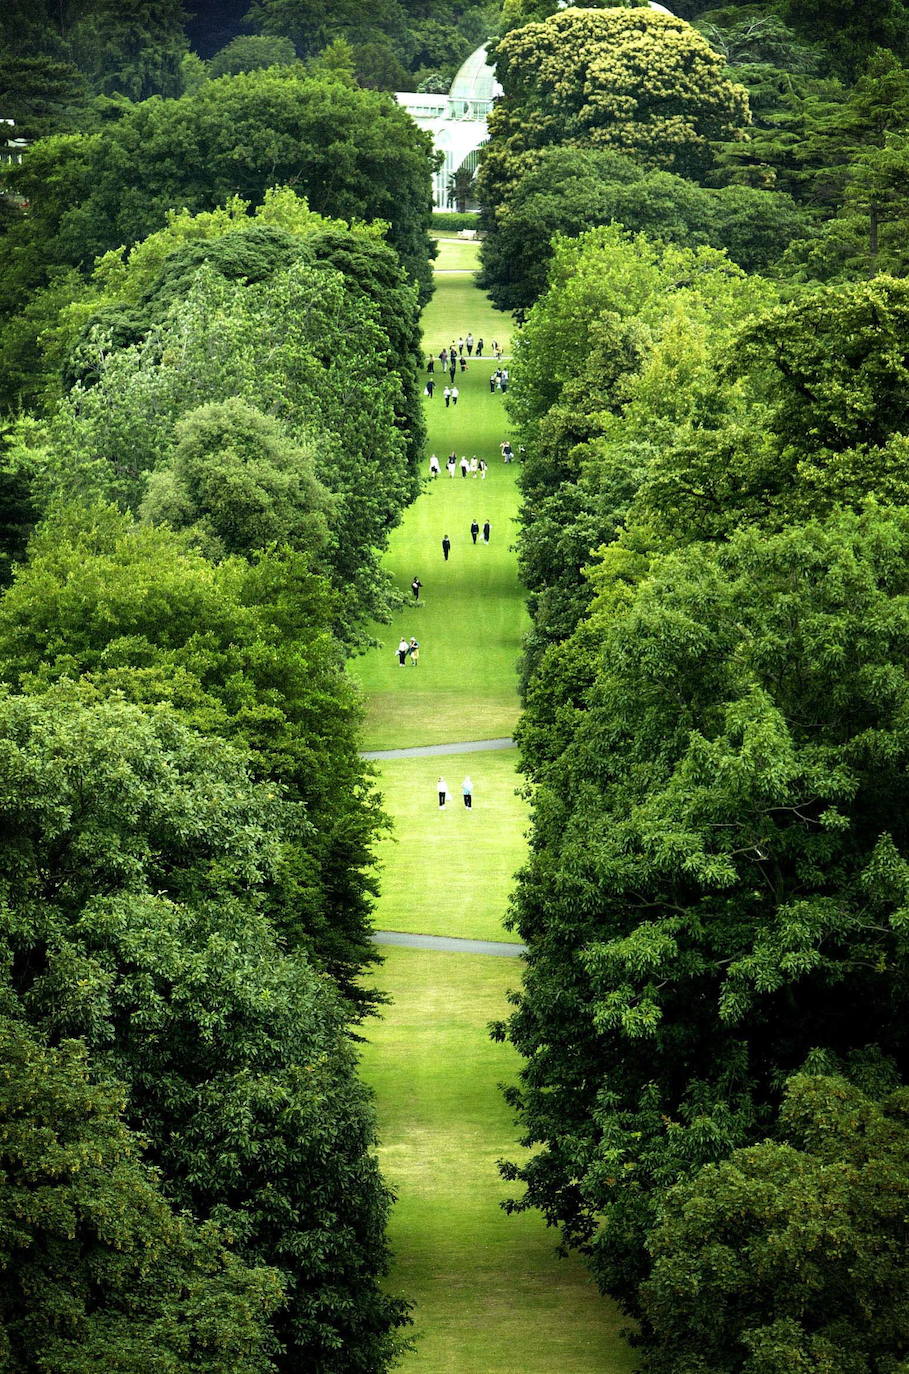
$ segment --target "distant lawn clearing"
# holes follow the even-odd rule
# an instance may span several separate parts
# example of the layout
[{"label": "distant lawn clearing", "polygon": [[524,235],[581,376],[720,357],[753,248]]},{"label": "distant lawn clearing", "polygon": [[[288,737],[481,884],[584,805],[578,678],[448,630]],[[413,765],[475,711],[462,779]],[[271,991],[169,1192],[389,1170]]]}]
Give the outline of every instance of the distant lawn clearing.
[{"label": "distant lawn clearing", "polygon": [[[413,1301],[417,1350],[402,1362],[402,1374],[631,1374],[636,1361],[620,1334],[622,1320],[614,1305],[599,1296],[582,1263],[555,1257],[556,1236],[536,1213],[508,1218],[498,1205],[513,1190],[498,1177],[497,1158],[520,1159],[516,1128],[498,1086],[517,1075],[518,1055],[488,1037],[488,1022],[508,1015],[507,990],[520,982],[522,962],[511,958],[385,947],[386,962],[371,979],[392,998],[384,1016],[364,1026],[363,1074],[376,1091],[383,1171],[398,1195],[389,1230],[395,1259],[388,1286]],[[493,361],[475,361],[456,379],[462,394],[457,408],[444,409],[440,386],[427,408],[430,452],[485,456],[490,466],[487,479],[442,476],[432,481],[393,534],[385,561],[404,599],[391,624],[372,627],[381,644],[350,667],[365,693],[368,712],[364,750],[509,737],[517,720],[516,663],[527,618],[513,554],[518,464],[503,465],[499,445],[508,434],[501,395],[488,392]],[[478,753],[381,761],[375,765],[396,833],[381,843],[378,859],[382,890],[376,914],[376,928],[513,941],[502,926],[512,874],[524,858],[526,817],[512,748]],[[438,292],[423,318],[435,351],[468,330],[507,341],[506,318],[494,313],[467,275],[437,277]],[[420,666],[399,667],[393,650],[402,635],[421,643]],[[468,529],[473,518],[491,521],[491,543],[473,546]],[[465,258],[475,244],[443,245],[441,262]],[[468,771],[474,783],[474,809],[463,808],[460,782]],[[436,782],[442,773],[453,796],[445,811],[439,811]],[[423,582],[421,604],[414,605],[408,588],[415,573]],[[451,536],[451,559],[442,561],[441,538]]]},{"label": "distant lawn clearing", "polygon": [[[520,781],[515,772],[516,750],[384,761],[379,766],[386,810],[395,818],[395,837],[384,840],[379,851],[382,879],[381,922],[383,929],[494,940],[517,939],[501,929],[514,871],[524,859],[525,804],[514,794]],[[437,804],[437,778],[444,775],[453,798],[444,811]],[[468,773],[474,785],[473,808],[468,811],[462,803],[461,782]]]},{"label": "distant lawn clearing", "polygon": [[476,289],[472,269],[478,265],[478,243],[439,238],[439,255],[435,261],[435,293],[423,313],[424,350],[437,354],[442,347],[470,331],[476,339],[483,337],[485,345],[484,355],[490,353],[492,341],[496,338],[506,353],[511,351],[512,315],[495,310],[485,295]]},{"label": "distant lawn clearing", "polygon": [[[427,407],[431,441],[441,459],[451,450],[486,456],[490,468],[486,479],[441,476],[427,485],[426,493],[406,514],[402,525],[392,533],[385,563],[407,602],[391,624],[371,627],[383,647],[353,661],[350,671],[368,695],[363,748],[378,749],[509,736],[517,720],[516,665],[527,620],[523,594],[516,577],[514,553],[517,463],[503,464],[499,447],[503,434],[501,396],[491,396],[481,377],[468,372],[459,406],[446,410],[437,395]],[[394,651],[401,636],[421,641],[419,667],[399,668]],[[491,543],[473,545],[469,531],[472,520],[491,523]],[[416,573],[423,583],[420,606],[412,604],[409,586]],[[449,562],[442,560],[441,539],[448,532],[452,545]]]},{"label": "distant lawn clearing", "polygon": [[508,1012],[504,994],[520,977],[520,964],[509,959],[390,948],[378,982],[395,1000],[384,1021],[366,1027],[365,1075],[379,1097],[382,1170],[400,1197],[393,1211],[390,1240],[397,1257],[392,1286],[416,1302],[417,1351],[403,1363],[408,1374],[630,1374],[636,1362],[619,1333],[623,1320],[612,1303],[600,1297],[581,1262],[555,1256],[556,1236],[536,1213],[506,1218],[498,1204],[512,1189],[497,1176],[496,1159],[519,1157],[513,1122],[497,1085],[514,1077],[518,1060],[510,1046],[493,1043],[484,1032],[487,1022]]}]

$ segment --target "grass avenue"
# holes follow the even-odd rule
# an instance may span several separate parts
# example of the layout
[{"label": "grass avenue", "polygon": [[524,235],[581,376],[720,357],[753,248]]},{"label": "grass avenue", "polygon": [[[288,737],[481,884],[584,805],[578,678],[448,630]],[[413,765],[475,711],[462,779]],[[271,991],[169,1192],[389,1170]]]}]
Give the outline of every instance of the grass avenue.
[{"label": "grass avenue", "polygon": [[[417,1347],[402,1368],[416,1374],[629,1374],[635,1360],[620,1335],[621,1316],[596,1291],[580,1261],[556,1258],[553,1237],[537,1214],[507,1217],[498,1204],[510,1191],[497,1175],[496,1159],[516,1156],[515,1128],[498,1086],[514,1076],[518,1062],[511,1047],[491,1042],[486,1026],[506,1011],[506,992],[519,976],[518,964],[486,956],[387,947],[379,984],[392,1000],[382,1019],[368,1028],[363,1071],[377,1093],[382,1169],[398,1196],[390,1231],[397,1262],[390,1282],[414,1301]],[[423,606],[407,606],[390,626],[375,627],[382,644],[354,666],[369,703],[364,748],[376,750],[510,735],[519,714],[514,669],[526,618],[512,550],[517,465],[503,465],[499,444],[509,435],[501,395],[489,392],[488,377],[496,364],[485,357],[457,378],[462,400],[447,411],[438,392],[428,404],[429,443],[444,464],[392,537],[387,561],[403,593],[419,575]],[[525,812],[517,793],[514,749],[480,754],[386,760],[377,766],[394,830],[379,852],[382,889],[376,924],[387,929],[501,940],[515,939],[502,928],[511,876],[523,857]],[[442,240],[436,293],[423,318],[427,346],[438,352],[451,329],[509,345],[505,317],[494,313],[467,273],[445,270],[475,262],[476,246]],[[445,475],[444,460],[450,450],[487,458],[488,479]],[[420,666],[399,668],[394,649],[402,635],[420,640]],[[490,544],[471,544],[471,519],[491,521]],[[468,772],[474,782],[473,810],[461,805],[461,779]],[[437,806],[436,781],[443,774],[453,798],[443,812]],[[451,559],[443,563],[440,539],[451,537]]]}]

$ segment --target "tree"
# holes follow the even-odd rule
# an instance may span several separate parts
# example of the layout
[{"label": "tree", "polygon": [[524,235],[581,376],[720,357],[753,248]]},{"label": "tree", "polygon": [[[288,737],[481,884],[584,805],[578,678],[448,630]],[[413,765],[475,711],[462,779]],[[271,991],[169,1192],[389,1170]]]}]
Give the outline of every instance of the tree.
[{"label": "tree", "polygon": [[509,33],[495,47],[496,68],[504,93],[489,118],[490,140],[481,157],[480,196],[490,223],[509,198],[530,153],[556,144],[611,149],[648,165],[699,179],[713,166],[712,143],[742,136],[749,117],[745,91],[724,78],[722,60],[688,24],[649,9],[568,9]]},{"label": "tree", "polygon": [[569,1243],[583,1248],[601,1285],[634,1310],[647,1265],[642,1246],[669,1186],[763,1138],[772,1125],[782,1084],[816,1048],[841,1057],[874,1045],[902,1066],[907,1057],[905,905],[909,870],[909,831],[903,823],[909,744],[906,677],[909,515],[872,508],[770,533],[741,529],[726,542],[653,559],[649,575],[619,601],[604,576],[602,603],[561,651],[590,685],[561,710],[562,751],[537,766],[532,843],[514,906],[514,927],[528,945],[526,976],[506,1031],[524,1058],[520,1087],[508,1096],[520,1113],[531,1160],[508,1172],[528,1185],[518,1208],[538,1206]]},{"label": "tree", "polygon": [[153,95],[176,96],[181,90],[180,63],[187,46],[183,26],[184,16],[180,0],[102,0],[92,0],[67,33],[67,45],[92,90],[97,94],[123,95],[132,100],[144,100]]},{"label": "tree", "polygon": [[210,211],[238,193],[251,202],[261,201],[268,187],[289,183],[308,193],[314,209],[339,218],[387,222],[390,241],[425,300],[431,291],[430,246],[428,241],[430,141],[394,102],[379,94],[352,88],[330,76],[306,77],[288,68],[274,68],[206,82],[196,94],[171,101],[145,101],[96,134],[49,139],[31,150],[15,173],[16,189],[30,202],[30,214],[7,233],[16,269],[4,282],[0,301],[0,320],[11,319],[53,266],[71,265],[87,275],[97,255],[135,242],[161,227],[173,207]]},{"label": "tree", "polygon": [[74,128],[86,101],[86,88],[81,74],[73,64],[44,56],[15,56],[4,52],[0,59],[0,109],[4,112],[2,117],[15,119],[15,137],[33,140]]},{"label": "tree", "polygon": [[727,1161],[706,1167],[690,1182],[671,1190],[648,1245],[654,1257],[654,1272],[644,1288],[644,1305],[650,1331],[648,1367],[656,1374],[677,1374],[700,1366],[737,1372],[825,1369],[863,1372],[902,1368],[908,1356],[907,1317],[906,1224],[903,1203],[909,1170],[906,1088],[896,1090],[877,1102],[841,1077],[800,1075],[788,1082],[780,1116],[780,1138],[734,1153]]},{"label": "tree", "polygon": [[243,35],[235,38],[214,54],[209,63],[210,74],[213,78],[277,66],[289,66],[297,60],[296,50],[289,39],[277,36],[262,35],[256,36]]},{"label": "tree", "polygon": [[475,172],[463,163],[449,179],[448,188],[449,205],[453,202],[458,213],[465,213],[474,192],[476,183]]},{"label": "tree", "polygon": [[645,170],[618,154],[558,146],[527,159],[527,168],[498,214],[481,247],[482,283],[499,309],[525,312],[545,288],[555,233],[575,236],[599,224],[620,223],[631,233],[644,233],[653,240],[693,247],[726,248],[732,259],[748,271],[761,271],[778,259],[794,240],[809,231],[809,219],[788,196],[747,187],[706,188],[672,173]]},{"label": "tree", "polygon": [[105,509],[55,511],[51,522],[37,534],[0,607],[0,663],[3,679],[20,690],[78,679],[91,697],[124,698],[155,709],[167,705],[202,735],[229,740],[242,751],[256,780],[277,788],[299,809],[280,832],[283,861],[271,875],[265,909],[291,949],[305,948],[314,964],[328,972],[345,998],[352,1016],[360,1016],[378,1000],[361,975],[378,960],[371,936],[373,842],[384,821],[368,774],[357,754],[359,712],[331,624],[334,605],[323,580],[298,556],[259,557],[254,567],[239,558],[213,566],[168,530],[135,527],[128,518]]},{"label": "tree", "polygon": [[[120,281],[119,259],[105,265],[117,284],[94,326],[92,304],[74,311],[74,323],[87,329],[67,367],[84,377],[52,415],[42,458],[32,449],[22,455],[39,507],[58,495],[113,499],[135,511],[143,499],[149,474],[171,460],[178,421],[200,405],[239,396],[268,414],[281,416],[285,433],[297,446],[317,455],[316,476],[339,497],[324,562],[339,592],[338,631],[348,643],[359,638],[365,619],[385,609],[387,580],[379,568],[378,553],[415,491],[423,425],[419,412],[417,294],[405,281],[392,252],[367,233],[309,226],[310,241],[301,242],[274,225],[232,235],[230,214],[215,226],[184,223],[140,255],[134,280]],[[134,346],[110,350],[110,327],[141,337]],[[196,231],[215,236],[214,244],[180,242]],[[283,213],[272,197],[264,215]],[[263,281],[246,285],[232,278],[261,276]]]},{"label": "tree", "polygon": [[[525,652],[525,684],[533,675],[547,646],[570,633],[591,596],[583,569],[593,549],[613,539],[656,455],[671,444],[684,408],[715,388],[718,359],[725,359],[735,324],[776,294],[768,282],[747,276],[721,253],[658,243],[611,225],[590,231],[576,241],[556,240],[548,290],[532,309],[518,339],[508,406],[527,454],[521,472],[522,508],[519,559],[534,624]],[[703,428],[713,424],[710,409],[706,406],[691,418]],[[558,674],[558,664],[547,662],[547,672]]]},{"label": "tree", "polygon": [[264,34],[278,35],[291,39],[301,57],[313,56],[336,38],[343,37],[352,43],[374,41],[378,32],[401,43],[407,33],[407,22],[404,8],[395,0],[340,0],[328,7],[316,0],[255,0],[249,15],[250,22]]},{"label": "tree", "polygon": [[313,455],[291,442],[275,420],[236,398],[198,408],[178,422],[172,465],[152,473],[141,511],[145,518],[170,524],[172,528],[192,527],[202,535],[210,552],[217,554],[248,554],[276,544],[318,555],[328,541],[328,518],[337,504],[315,475]]},{"label": "tree", "polygon": [[239,1374],[265,1374],[275,1368],[268,1321],[282,1301],[282,1288],[275,1271],[248,1269],[232,1255],[213,1226],[202,1227],[172,1209],[162,1193],[160,1176],[141,1161],[141,1139],[125,1125],[123,1088],[93,1083],[83,1043],[69,1039],[54,1047],[42,1042],[26,1025],[5,1015],[0,1020],[3,1073],[0,1083],[0,1136],[4,1186],[0,1206],[0,1357],[6,1367],[29,1373],[51,1368],[62,1374],[84,1374],[101,1366],[141,1374],[153,1364],[159,1370],[220,1374],[228,1366]]},{"label": "tree", "polygon": [[854,79],[869,56],[878,48],[890,49],[902,58],[909,56],[909,11],[903,0],[835,0],[835,4],[823,0],[783,0],[780,11],[783,20],[812,41],[822,43],[830,53],[835,64],[847,79]]},{"label": "tree", "polygon": [[160,1169],[169,1198],[201,1220],[215,1219],[231,1235],[244,1262],[278,1269],[286,1300],[273,1319],[280,1372],[306,1367],[328,1374],[386,1370],[398,1354],[403,1305],[379,1288],[387,1260],[384,1232],[389,1200],[373,1156],[373,1120],[367,1092],[358,1081],[345,1015],[329,983],[299,952],[288,954],[260,907],[282,862],[281,837],[294,810],[273,783],[252,784],[242,755],[212,736],[199,736],[165,707],[147,711],[116,699],[93,702],[85,690],[66,684],[42,696],[10,698],[0,704],[0,896],[5,914],[0,934],[7,1004],[40,1035],[83,1040],[97,1075],[126,1084],[126,1122],[148,1139],[150,1161]]}]

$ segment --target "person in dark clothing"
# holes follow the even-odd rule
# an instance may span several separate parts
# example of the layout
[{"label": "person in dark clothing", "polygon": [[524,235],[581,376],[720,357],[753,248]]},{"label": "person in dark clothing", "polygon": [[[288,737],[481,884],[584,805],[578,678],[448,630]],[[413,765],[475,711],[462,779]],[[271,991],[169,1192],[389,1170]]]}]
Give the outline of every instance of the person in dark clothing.
[{"label": "person in dark clothing", "polygon": [[431,375],[434,371],[435,359],[431,354],[427,361],[427,370]]},{"label": "person in dark clothing", "polygon": [[416,575],[411,582],[411,589],[415,601],[419,601],[420,590],[422,586],[421,580]]},{"label": "person in dark clothing", "polygon": [[451,544],[448,534],[446,534],[442,539],[441,544],[443,553],[444,561],[448,561]]},{"label": "person in dark clothing", "polygon": [[435,386],[434,378],[428,377],[426,385],[426,393],[431,400],[432,398]]},{"label": "person in dark clothing", "polygon": [[489,388],[491,393],[494,394],[496,389],[497,375],[494,371],[490,376],[489,381]]},{"label": "person in dark clothing", "polygon": [[477,339],[476,350],[476,354],[477,358],[482,357],[483,352],[484,342],[482,337]]},{"label": "person in dark clothing", "polygon": [[479,523],[474,519],[470,527],[470,531],[473,544],[476,544],[480,529]]},{"label": "person in dark clothing", "polygon": [[483,526],[483,542],[488,544],[490,540],[490,532],[491,528],[490,523],[487,519]]}]

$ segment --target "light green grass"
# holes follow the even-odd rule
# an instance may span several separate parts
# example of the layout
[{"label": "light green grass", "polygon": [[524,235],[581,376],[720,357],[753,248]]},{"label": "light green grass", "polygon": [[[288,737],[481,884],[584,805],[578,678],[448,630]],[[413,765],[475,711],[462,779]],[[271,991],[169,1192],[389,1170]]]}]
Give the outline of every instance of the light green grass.
[{"label": "light green grass", "polygon": [[483,1031],[487,1022],[508,1013],[505,995],[520,974],[513,960],[391,948],[379,980],[395,1001],[385,1020],[368,1026],[363,1071],[378,1095],[382,1171],[400,1198],[393,1212],[389,1239],[397,1257],[391,1286],[414,1301],[417,1349],[402,1365],[407,1374],[630,1374],[635,1361],[619,1334],[621,1319],[613,1305],[599,1297],[581,1263],[554,1255],[555,1236],[536,1213],[507,1218],[498,1205],[513,1189],[498,1177],[497,1158],[519,1158],[513,1122],[497,1085],[514,1078],[517,1058],[509,1046],[493,1043]]},{"label": "light green grass", "polygon": [[[501,397],[483,390],[480,377],[468,372],[459,406],[446,410],[436,397],[427,409],[434,450],[444,459],[451,448],[487,457],[489,468],[487,479],[442,476],[434,480],[392,534],[385,564],[408,603],[390,624],[371,627],[382,645],[352,663],[350,670],[368,696],[363,748],[376,749],[501,737],[511,734],[518,716],[515,666],[527,620],[523,594],[516,576],[514,552],[517,464],[504,465],[501,458]],[[420,666],[399,668],[394,650],[401,636],[420,640]],[[491,522],[491,543],[472,545],[469,530],[472,519]],[[416,573],[423,583],[420,607],[410,603],[410,582]],[[447,532],[453,542],[449,561],[443,562],[440,539]]]},{"label": "light green grass", "polygon": [[[377,858],[383,871],[377,923],[384,929],[494,940],[515,940],[501,928],[513,874],[524,858],[525,805],[515,794],[520,781],[515,771],[516,750],[382,761],[379,781],[388,813],[395,817],[395,833],[380,845]],[[453,797],[443,811],[438,808],[437,778],[442,774]],[[473,782],[473,808],[468,811],[462,803],[461,782],[468,772]]]},{"label": "light green grass", "polygon": [[442,272],[457,270],[475,272],[479,266],[479,241],[464,240],[450,235],[436,235],[436,241],[440,250],[434,264],[434,272]]},{"label": "light green grass", "polygon": [[[396,1256],[389,1287],[414,1301],[418,1348],[402,1364],[402,1374],[631,1374],[634,1364],[616,1307],[599,1297],[581,1262],[557,1259],[554,1236],[536,1213],[508,1218],[498,1205],[510,1190],[497,1175],[497,1158],[520,1159],[515,1128],[498,1086],[515,1078],[518,1060],[511,1047],[491,1042],[486,1026],[509,1011],[505,992],[521,978],[518,960],[389,948],[376,982],[392,999],[384,1017],[365,1028],[364,1073],[376,1091],[383,1171],[399,1198],[391,1217],[390,1238]],[[352,666],[369,703],[365,749],[508,736],[518,716],[515,665],[526,617],[513,551],[517,466],[502,464],[498,445],[507,437],[501,395],[488,393],[489,361],[457,376],[463,395],[456,409],[445,410],[439,394],[428,404],[429,452],[483,455],[490,464],[487,480],[438,477],[412,507],[390,541],[386,564],[406,598],[414,572],[423,580],[424,606],[406,603],[392,625],[374,627],[384,643]],[[515,791],[514,750],[382,762],[381,781],[397,839],[384,842],[379,855],[383,890],[376,917],[378,927],[501,939],[510,872],[523,860],[525,815]],[[467,276],[442,276],[424,321],[435,350],[467,330],[506,342],[505,317],[493,313]],[[393,649],[402,634],[421,640],[419,667],[398,668]],[[468,528],[473,517],[492,524],[491,545],[472,546]],[[466,770],[474,780],[475,806],[467,813],[460,799],[460,782]],[[434,784],[442,772],[455,799],[440,813]],[[446,531],[453,541],[450,562],[444,564],[439,542]]]},{"label": "light green grass", "polygon": [[441,348],[469,331],[477,338],[484,338],[486,355],[490,352],[492,341],[496,338],[506,353],[510,352],[512,329],[512,316],[494,309],[486,296],[477,290],[471,269],[478,265],[478,244],[460,241],[439,239],[439,255],[435,261],[435,291],[423,314],[424,350],[437,354]]}]

